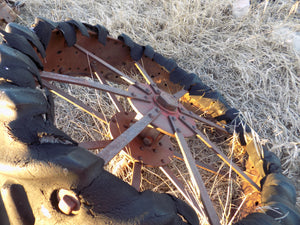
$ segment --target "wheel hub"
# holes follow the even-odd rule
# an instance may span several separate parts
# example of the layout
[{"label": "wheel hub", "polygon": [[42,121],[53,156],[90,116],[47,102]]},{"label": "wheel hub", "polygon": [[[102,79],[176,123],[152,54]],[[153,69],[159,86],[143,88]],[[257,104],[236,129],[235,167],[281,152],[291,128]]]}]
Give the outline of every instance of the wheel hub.
[{"label": "wheel hub", "polygon": [[[137,95],[143,95],[147,94],[149,100],[148,102],[135,99],[129,99],[130,104],[137,114],[137,119],[142,117],[155,107],[160,107],[161,111],[160,115],[151,123],[152,126],[162,133],[166,134],[170,136],[174,137],[174,132],[171,124],[169,120],[170,116],[174,117],[178,120],[178,124],[184,137],[189,137],[195,134],[183,123],[178,118],[185,116],[181,112],[184,108],[182,104],[171,94],[169,94],[161,90],[157,91],[158,90],[150,85],[144,84],[139,84],[137,85],[131,85],[127,90]],[[191,126],[195,126],[195,121],[191,118],[186,118],[186,122],[190,124]]]}]

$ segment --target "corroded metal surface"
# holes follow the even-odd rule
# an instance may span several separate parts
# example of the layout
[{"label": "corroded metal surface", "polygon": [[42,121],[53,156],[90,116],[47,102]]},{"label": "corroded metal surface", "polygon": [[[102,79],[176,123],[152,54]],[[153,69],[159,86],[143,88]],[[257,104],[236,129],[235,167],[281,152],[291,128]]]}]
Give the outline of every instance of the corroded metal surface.
[{"label": "corroded metal surface", "polygon": [[[169,139],[169,137],[165,135],[161,136],[159,132],[152,128],[146,128],[126,146],[125,150],[133,159],[142,163],[148,166],[155,167],[166,165],[169,163],[173,153],[172,150],[172,144]],[[128,129],[132,125],[136,122],[135,118],[136,114],[134,111],[129,113],[118,113],[117,115],[113,116],[110,122],[110,130],[112,138],[116,138]]]},{"label": "corroded metal surface", "polygon": [[[197,115],[203,109],[218,121],[225,121],[228,125],[237,125],[235,129],[240,135],[241,144],[245,145],[244,132],[250,132],[249,129],[242,130],[243,122],[237,117],[238,111],[228,105],[221,95],[207,86],[194,74],[189,74],[180,68],[171,60],[165,58],[147,46],[139,46],[123,34],[121,38],[124,42],[108,37],[103,27],[99,26],[84,25],[76,21],[61,22],[57,23],[39,18],[32,31],[16,24],[9,24],[7,32],[2,32],[8,42],[0,48],[3,67],[1,71],[5,85],[1,87],[4,93],[17,103],[20,99],[32,107],[27,107],[31,120],[21,119],[22,127],[14,128],[15,123],[9,123],[10,129],[17,137],[18,142],[20,137],[33,145],[33,149],[14,152],[9,149],[15,146],[7,143],[8,138],[3,141],[5,159],[2,168],[7,168],[7,160],[10,156],[14,159],[11,163],[13,170],[3,170],[0,175],[5,177],[1,192],[1,196],[8,209],[11,218],[16,224],[27,219],[32,225],[35,215],[42,213],[29,205],[27,196],[46,198],[44,209],[48,208],[53,214],[58,203],[58,209],[65,214],[73,214],[74,209],[79,205],[76,196],[70,201],[69,197],[58,202],[48,202],[63,185],[78,192],[84,200],[79,207],[90,212],[83,211],[84,216],[70,217],[71,222],[89,220],[88,224],[93,224],[103,212],[102,206],[109,214],[113,215],[120,202],[127,202],[137,198],[139,203],[126,205],[125,211],[134,213],[133,218],[139,218],[138,210],[160,209],[163,215],[169,214],[174,224],[181,223],[180,210],[184,210],[183,217],[191,224],[197,224],[196,216],[189,207],[178,199],[165,195],[156,195],[150,192],[139,193],[103,170],[103,160],[92,154],[79,148],[76,143],[53,127],[46,111],[51,101],[35,88],[33,74],[42,88],[41,75],[44,80],[44,84],[57,94],[105,123],[110,120],[113,139],[82,143],[78,145],[92,149],[104,148],[98,155],[107,162],[122,150],[126,150],[135,165],[131,184],[138,190],[140,185],[142,166],[159,166],[197,212],[200,208],[194,203],[199,199],[190,200],[191,194],[185,190],[178,179],[167,167],[173,151],[168,135],[175,138],[183,156],[174,153],[175,157],[185,161],[198,195],[202,199],[211,224],[219,224],[219,219],[210,201],[197,167],[201,166],[210,171],[217,172],[214,168],[204,165],[198,165],[193,158],[185,138],[194,135],[198,137],[249,183],[253,183],[223,155],[196,127],[196,121],[226,133],[224,128]],[[262,199],[261,205],[269,207],[278,207],[281,211],[275,215],[273,211],[268,210],[266,214],[253,214],[244,220],[247,224],[261,219],[277,224],[276,220],[281,220],[287,224],[298,220],[299,212],[294,208],[296,195],[293,185],[283,176],[279,159],[263,148],[258,155],[256,147],[247,143],[246,150],[263,180]],[[119,113],[111,118],[94,111],[73,97],[51,85],[47,80],[52,80],[90,87],[106,92]],[[126,104],[128,100],[138,116],[125,117],[130,111],[126,111],[122,104]],[[26,182],[21,185],[12,183],[33,177],[36,185]],[[153,196],[163,200],[145,205],[140,202],[151,200]],[[90,77],[93,73],[99,81],[77,78],[83,76]],[[158,215],[151,211],[150,218],[146,219],[149,224],[157,224],[150,219]],[[122,211],[117,217],[125,221],[128,215]],[[25,204],[27,211],[22,212],[17,200]],[[31,46],[26,39],[39,51],[27,51]],[[31,87],[20,92],[18,88],[26,85]],[[26,152],[33,160],[23,160]],[[125,101],[119,101],[115,95],[121,95]],[[112,217],[104,222],[116,223]],[[39,62],[37,54],[40,54],[43,65]],[[33,191],[27,193],[23,185]],[[18,44],[19,40],[24,41],[24,46]],[[119,87],[127,84],[127,90]],[[6,115],[2,119],[14,119]],[[27,130],[22,128],[28,121]],[[13,33],[25,36],[23,39]],[[15,161],[16,155],[22,160]],[[12,90],[19,94],[11,95]],[[23,106],[14,108],[23,110]],[[105,195],[99,196],[99,190]],[[166,207],[159,208],[166,202]],[[52,187],[47,184],[52,181]],[[63,218],[58,213],[57,218]],[[241,123],[235,124],[236,119]]]},{"label": "corroded metal surface", "polygon": [[[144,103],[140,101],[137,101],[133,99],[130,100],[131,105],[138,114],[143,115],[149,110],[156,106],[161,109],[161,113],[159,117],[154,121],[153,121],[152,125],[161,132],[166,134],[170,136],[174,136],[174,134],[171,125],[168,120],[168,116],[171,115],[177,118],[183,115],[179,112],[179,107],[183,107],[179,101],[175,99],[172,95],[162,91],[160,93],[156,93],[149,85],[143,84],[144,87],[152,90],[148,98],[151,102]],[[183,124],[180,121],[180,127],[182,128],[182,132],[185,137],[193,136],[193,132]],[[134,86],[130,86],[129,91],[139,95],[140,95],[144,92]],[[189,118],[189,124],[196,125],[193,119]],[[172,109],[170,111],[170,104]]]}]

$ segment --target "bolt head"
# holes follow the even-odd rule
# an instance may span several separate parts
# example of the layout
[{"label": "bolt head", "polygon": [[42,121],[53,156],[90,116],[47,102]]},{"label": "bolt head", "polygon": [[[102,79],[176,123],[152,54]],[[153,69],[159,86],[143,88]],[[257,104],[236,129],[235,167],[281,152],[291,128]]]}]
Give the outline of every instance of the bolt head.
[{"label": "bolt head", "polygon": [[74,192],[70,190],[62,189],[60,189],[57,193],[58,203],[58,207],[60,210],[62,212],[67,215],[76,214],[78,214],[80,209],[80,202],[78,198]]},{"label": "bolt head", "polygon": [[144,137],[146,138],[143,138],[143,142],[146,146],[150,146],[153,142],[152,138],[148,137]]}]

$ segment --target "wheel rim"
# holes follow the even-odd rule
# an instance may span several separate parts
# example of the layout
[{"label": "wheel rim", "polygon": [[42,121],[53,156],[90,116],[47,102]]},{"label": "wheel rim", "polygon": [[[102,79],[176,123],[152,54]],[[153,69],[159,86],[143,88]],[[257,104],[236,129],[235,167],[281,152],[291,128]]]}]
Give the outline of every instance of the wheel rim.
[{"label": "wheel rim", "polygon": [[[197,128],[195,120],[222,132],[227,132],[223,127],[196,114],[194,109],[198,107],[193,107],[185,97],[186,91],[179,85],[171,82],[167,71],[152,60],[144,56],[138,63],[130,58],[130,49],[121,41],[108,37],[104,46],[98,42],[96,33],[90,32],[90,38],[84,36],[77,32],[77,43],[71,47],[66,46],[63,34],[55,30],[52,34],[50,42],[46,52],[47,56],[41,76],[45,86],[52,90],[52,92],[75,105],[99,120],[108,126],[113,140],[103,140],[80,143],[82,147],[89,149],[102,149],[98,155],[107,163],[124,148],[134,163],[131,183],[138,191],[141,183],[141,170],[142,166],[158,167],[171,181],[183,196],[197,212],[202,213],[196,200],[201,199],[207,216],[211,224],[220,224],[220,221],[207,192],[199,171],[197,167],[216,173],[217,169],[199,162],[195,162],[187,143],[185,137],[195,136],[208,146],[211,150],[242,178],[248,182],[255,190],[260,191],[259,187],[246,174]],[[75,98],[54,86],[48,81],[56,81],[84,86],[107,92],[117,112],[110,118],[86,105]],[[195,192],[194,197],[168,167],[171,158],[177,158],[185,162],[188,169]],[[123,96],[132,107],[132,111],[126,111],[116,96]],[[174,137],[182,153],[174,153],[169,136]],[[108,83],[119,85],[127,84],[128,90],[110,86]],[[98,81],[86,80],[81,77],[90,77],[91,73]],[[127,76],[123,71],[128,71],[135,76],[139,74],[139,78]]]}]

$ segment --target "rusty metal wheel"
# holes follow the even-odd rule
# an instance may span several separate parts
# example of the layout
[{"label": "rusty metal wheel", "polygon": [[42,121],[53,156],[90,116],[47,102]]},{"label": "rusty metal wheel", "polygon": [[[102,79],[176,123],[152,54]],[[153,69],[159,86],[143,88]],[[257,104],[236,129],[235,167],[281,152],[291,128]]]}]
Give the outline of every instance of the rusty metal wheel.
[{"label": "rusty metal wheel", "polygon": [[[130,184],[139,191],[141,183],[141,171],[143,167],[152,167],[159,168],[173,184],[195,211],[201,214],[204,210],[210,224],[216,225],[220,224],[220,219],[210,198],[211,192],[207,191],[201,175],[202,170],[208,171],[213,174],[224,175],[215,165],[219,164],[214,162],[208,164],[195,160],[193,152],[187,140],[193,137],[200,140],[224,163],[247,183],[250,190],[260,192],[261,188],[230,158],[221,150],[219,146],[208,138],[209,132],[220,137],[228,135],[224,121],[231,125],[237,116],[232,117],[236,111],[230,108],[220,95],[210,89],[194,74],[189,74],[177,66],[175,62],[155,53],[151,47],[138,45],[125,35],[121,35],[118,40],[108,36],[105,27],[82,24],[73,20],[57,23],[39,18],[33,28],[43,46],[31,41],[41,55],[40,59],[33,59],[40,67],[41,83],[53,93],[71,103],[98,120],[102,126],[109,130],[111,139],[103,136],[99,140],[79,143],[79,146],[92,150],[99,149],[97,156],[103,158],[106,164],[123,151],[133,164],[133,171]],[[106,102],[114,106],[114,110],[106,112],[96,110],[57,87],[52,81],[82,86],[98,90],[102,92]],[[190,189],[180,180],[179,176],[173,173],[169,166],[173,160],[181,160],[185,163],[189,176]],[[10,32],[15,32],[26,36],[26,32],[14,25],[10,25]],[[241,145],[248,141],[243,136],[242,124],[236,124],[239,129]],[[199,203],[200,198],[204,208]]]},{"label": "rusty metal wheel", "polygon": [[[127,36],[121,37],[123,41],[106,36],[105,29],[99,27],[97,32],[90,31],[89,36],[78,27],[74,44],[71,39],[70,33],[54,30],[46,50],[46,56],[44,64],[44,69],[41,73],[43,84],[59,96],[79,107],[99,120],[108,127],[112,140],[101,140],[90,142],[78,143],[87,149],[100,149],[98,156],[104,159],[107,165],[117,154],[124,150],[134,165],[131,181],[131,185],[139,191],[141,183],[141,167],[157,167],[167,176],[183,196],[200,215],[202,210],[197,202],[201,199],[206,213],[211,224],[220,224],[219,216],[214,208],[201,176],[201,169],[217,174],[219,168],[195,161],[186,139],[194,136],[199,139],[242,178],[251,184],[254,189],[260,191],[258,185],[250,178],[230,159],[202,132],[203,126],[207,129],[212,129],[222,133],[227,133],[222,124],[211,121],[198,114],[202,108],[191,106],[193,101],[188,92],[189,87],[184,89],[184,85],[176,84],[170,81],[170,71],[145,54],[135,61],[132,56],[133,51],[129,46],[131,41]],[[115,106],[115,113],[111,116],[94,110],[55,86],[48,81],[55,81],[83,86],[105,92],[109,98],[109,102]],[[194,191],[193,195],[167,165],[176,158],[185,162],[190,178]],[[175,140],[180,152],[175,152],[171,137]],[[102,34],[102,42],[98,40]],[[189,75],[189,79],[197,79]],[[122,99],[116,96],[122,96]]]}]

